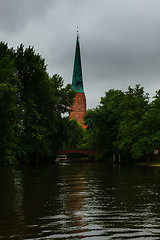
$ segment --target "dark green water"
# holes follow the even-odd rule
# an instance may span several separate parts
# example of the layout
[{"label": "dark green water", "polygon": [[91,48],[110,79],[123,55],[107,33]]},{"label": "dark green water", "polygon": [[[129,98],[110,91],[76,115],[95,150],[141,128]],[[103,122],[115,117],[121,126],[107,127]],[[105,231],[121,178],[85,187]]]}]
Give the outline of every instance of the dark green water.
[{"label": "dark green water", "polygon": [[0,239],[24,240],[63,239],[80,239],[91,240],[114,239],[160,239],[160,168],[139,167],[133,166],[128,167],[124,166],[118,167],[108,166],[103,163],[71,163],[58,163],[54,165],[46,166],[33,166],[17,168],[7,167],[0,167]]}]

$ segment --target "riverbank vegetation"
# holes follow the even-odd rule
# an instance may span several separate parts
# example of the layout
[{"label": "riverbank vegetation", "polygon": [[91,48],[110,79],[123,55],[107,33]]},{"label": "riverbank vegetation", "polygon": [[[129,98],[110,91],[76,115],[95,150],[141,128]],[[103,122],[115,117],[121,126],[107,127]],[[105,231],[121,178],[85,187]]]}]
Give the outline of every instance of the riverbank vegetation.
[{"label": "riverbank vegetation", "polygon": [[160,90],[156,92],[153,102],[149,102],[149,94],[145,92],[143,87],[136,85],[135,88],[128,87],[126,92],[112,89],[105,93],[105,96],[101,98],[100,104],[97,108],[88,110],[84,120],[86,126],[85,130],[76,120],[69,121],[69,117],[62,117],[69,112],[74,101],[75,93],[72,89],[70,84],[64,87],[62,78],[56,74],[49,78],[46,68],[45,61],[40,55],[35,53],[32,47],[25,48],[22,44],[15,50],[11,48],[5,43],[1,42],[0,45],[0,164],[32,163],[49,162],[54,160],[59,150],[69,148],[78,148],[90,150],[96,150],[100,152],[103,159],[111,160],[114,156],[121,156],[121,159],[127,161],[153,159],[153,154],[154,150],[159,150],[160,138]]},{"label": "riverbank vegetation", "polygon": [[[105,97],[102,97],[101,100],[100,105],[95,109],[88,110],[85,116],[85,121],[87,128],[84,137],[83,145],[87,148],[94,148],[102,153],[102,156],[107,159],[111,159],[115,153],[116,156],[121,156],[121,159],[128,161],[132,161],[136,160],[140,161],[144,160],[144,161],[148,160],[149,161],[154,158],[158,159],[158,156],[153,155],[154,150],[159,150],[160,143],[160,90],[156,92],[154,99],[151,103],[149,100],[149,94],[144,92],[144,88],[139,85],[136,85],[135,88],[128,87],[128,90],[125,92],[118,90],[110,90],[105,93]],[[160,151],[155,151],[156,155]]]},{"label": "riverbank vegetation", "polygon": [[71,88],[71,85],[63,86],[63,81],[61,77],[57,75],[50,77],[47,73],[44,59],[38,54],[36,54],[33,48],[29,47],[25,49],[23,45],[20,45],[16,50],[8,48],[7,44],[1,42],[0,45],[0,164],[8,164],[48,161],[55,159],[57,153],[61,148],[67,136],[67,132],[69,120],[68,118],[62,117],[62,115],[69,112],[70,107],[73,103],[75,94]]}]

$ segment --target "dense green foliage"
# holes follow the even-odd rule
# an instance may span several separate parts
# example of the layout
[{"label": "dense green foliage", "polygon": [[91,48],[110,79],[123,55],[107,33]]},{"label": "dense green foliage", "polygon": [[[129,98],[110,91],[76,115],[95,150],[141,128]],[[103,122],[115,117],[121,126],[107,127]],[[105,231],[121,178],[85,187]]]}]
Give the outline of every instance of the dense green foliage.
[{"label": "dense green foliage", "polygon": [[123,160],[146,159],[150,159],[153,155],[154,149],[159,149],[160,137],[160,91],[157,92],[154,100],[150,104],[148,94],[144,92],[144,88],[137,84],[134,88],[129,87],[127,91],[123,92],[119,90],[109,90],[101,100],[100,104],[97,108],[92,110],[88,110],[85,118],[85,122],[87,126],[83,141],[84,143],[84,147],[94,149],[101,151],[102,155],[108,159],[113,157],[113,154],[120,155]]},{"label": "dense green foliage", "polygon": [[60,149],[68,148],[73,149],[77,148],[97,150],[101,152],[103,157],[110,159],[115,155],[121,155],[123,160],[144,159],[152,159],[155,148],[159,150],[160,136],[160,90],[157,91],[153,101],[149,103],[149,95],[144,92],[144,88],[137,85],[133,88],[129,87],[126,92],[110,89],[101,100],[100,105],[95,109],[89,109],[85,117],[86,130],[75,120],[69,120],[69,117],[63,117],[63,114],[68,113],[74,101],[75,93],[69,84],[65,88],[63,85],[63,80],[60,76],[56,75],[49,77],[46,70],[45,62],[40,55],[35,53],[34,49],[29,46],[26,50],[22,44],[16,50],[8,48],[7,44],[1,42],[0,45],[0,163],[3,164],[11,163],[48,162],[54,159]]},{"label": "dense green foliage", "polygon": [[84,132],[85,132],[83,127],[78,123],[76,119],[71,119],[73,120],[70,120],[66,127],[67,131],[66,141],[63,147],[65,149],[73,149],[82,148],[82,144]]},{"label": "dense green foliage", "polygon": [[75,94],[71,88],[71,84],[63,88],[63,81],[60,76],[56,75],[50,78],[47,73],[44,59],[42,59],[40,55],[35,53],[34,49],[30,47],[25,50],[23,44],[15,50],[8,48],[7,44],[1,42],[0,45],[0,121],[0,162],[3,163],[30,162],[49,161],[55,157],[59,149],[61,149],[67,136],[67,126],[69,122],[69,118],[62,117],[62,114],[69,112],[70,106],[72,105]]}]

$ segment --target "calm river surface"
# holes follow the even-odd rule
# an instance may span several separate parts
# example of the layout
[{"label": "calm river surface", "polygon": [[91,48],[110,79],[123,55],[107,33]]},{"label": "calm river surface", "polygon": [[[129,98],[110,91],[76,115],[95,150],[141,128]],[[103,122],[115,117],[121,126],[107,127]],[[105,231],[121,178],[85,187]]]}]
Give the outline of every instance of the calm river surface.
[{"label": "calm river surface", "polygon": [[108,166],[106,163],[70,162],[64,163],[56,163],[52,165],[42,166],[14,167],[0,167],[0,239],[23,240],[68,239],[100,240],[105,239],[160,239],[160,168],[133,166]]}]

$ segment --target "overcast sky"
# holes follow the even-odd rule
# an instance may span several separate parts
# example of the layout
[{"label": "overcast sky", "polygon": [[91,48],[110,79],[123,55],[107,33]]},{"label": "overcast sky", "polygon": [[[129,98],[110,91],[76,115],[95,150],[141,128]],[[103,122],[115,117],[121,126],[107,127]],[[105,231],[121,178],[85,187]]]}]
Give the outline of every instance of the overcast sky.
[{"label": "overcast sky", "polygon": [[136,83],[144,87],[145,91],[149,93],[151,97],[155,95],[155,91],[160,89],[160,0],[0,0],[0,41],[5,41],[9,47],[16,47],[23,43],[25,47],[34,46],[35,51],[45,58],[49,75],[58,74],[63,77],[65,85],[71,83],[77,31],[77,26],[79,26],[82,63],[84,85],[87,101],[87,108],[94,108],[99,105],[101,99],[109,89],[119,89],[126,91],[129,86],[134,87]]}]

